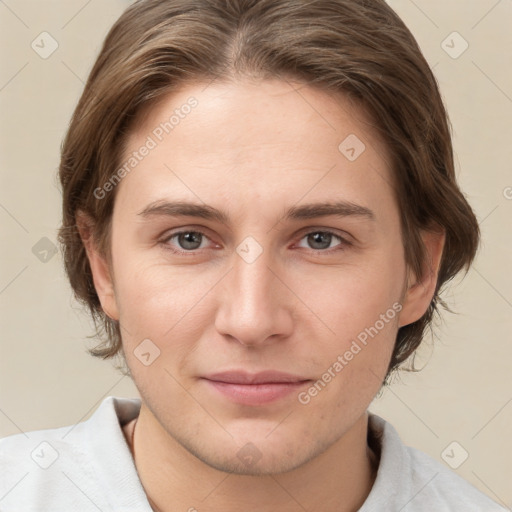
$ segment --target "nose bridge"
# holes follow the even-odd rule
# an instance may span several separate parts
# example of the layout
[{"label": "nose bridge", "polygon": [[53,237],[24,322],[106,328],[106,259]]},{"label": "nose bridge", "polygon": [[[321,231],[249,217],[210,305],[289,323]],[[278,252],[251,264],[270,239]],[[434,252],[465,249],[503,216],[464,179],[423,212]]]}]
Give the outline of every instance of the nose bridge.
[{"label": "nose bridge", "polygon": [[272,336],[288,334],[291,328],[291,318],[283,285],[271,269],[276,266],[271,253],[261,248],[259,249],[252,239],[241,243],[233,257],[232,269],[228,274],[224,283],[222,297],[217,317],[217,328],[222,334],[231,336],[243,344],[255,344],[263,342]]},{"label": "nose bridge", "polygon": [[244,248],[240,247],[234,262],[233,275],[238,291],[238,297],[239,303],[247,308],[248,312],[255,306],[261,309],[272,301],[270,292],[276,278],[270,269],[272,263],[272,259],[269,251],[263,251],[254,261],[246,258],[254,249],[250,248],[247,254],[242,253]]}]

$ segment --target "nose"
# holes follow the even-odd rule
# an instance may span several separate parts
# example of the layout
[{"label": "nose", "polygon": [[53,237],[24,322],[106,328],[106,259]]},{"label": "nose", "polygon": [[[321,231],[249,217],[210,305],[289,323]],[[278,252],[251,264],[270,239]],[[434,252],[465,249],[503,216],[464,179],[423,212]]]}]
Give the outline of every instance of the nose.
[{"label": "nose", "polygon": [[285,277],[283,273],[267,253],[264,251],[254,262],[248,262],[235,253],[233,259],[233,264],[231,269],[219,284],[219,302],[215,323],[217,331],[222,335],[235,340],[245,346],[255,346],[271,343],[287,337],[291,334],[293,327],[293,292],[287,287]]}]

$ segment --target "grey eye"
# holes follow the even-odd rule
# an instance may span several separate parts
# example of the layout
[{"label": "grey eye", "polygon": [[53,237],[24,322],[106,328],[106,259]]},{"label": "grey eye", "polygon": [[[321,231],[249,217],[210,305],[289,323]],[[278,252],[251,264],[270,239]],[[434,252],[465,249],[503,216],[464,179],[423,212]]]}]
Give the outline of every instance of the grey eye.
[{"label": "grey eye", "polygon": [[194,250],[200,247],[203,235],[198,232],[189,231],[191,232],[184,232],[176,234],[171,238],[177,237],[178,242],[179,246],[183,249],[190,250]]}]

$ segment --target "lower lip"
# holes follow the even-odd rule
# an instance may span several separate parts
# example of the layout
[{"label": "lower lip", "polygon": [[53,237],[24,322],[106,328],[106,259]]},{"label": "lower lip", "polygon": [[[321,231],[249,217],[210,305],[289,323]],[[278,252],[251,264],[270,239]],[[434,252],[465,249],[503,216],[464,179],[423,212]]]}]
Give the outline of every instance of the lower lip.
[{"label": "lower lip", "polygon": [[250,384],[242,384],[221,382],[203,379],[212,387],[236,403],[243,405],[258,405],[265,404],[276,401],[298,391],[303,387],[309,384],[310,381],[274,383]]}]

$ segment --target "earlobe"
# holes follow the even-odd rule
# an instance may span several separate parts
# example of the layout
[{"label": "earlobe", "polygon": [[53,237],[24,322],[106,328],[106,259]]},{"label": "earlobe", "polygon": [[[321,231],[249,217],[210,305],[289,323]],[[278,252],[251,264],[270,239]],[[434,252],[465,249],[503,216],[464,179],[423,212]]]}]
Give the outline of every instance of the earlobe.
[{"label": "earlobe", "polygon": [[430,231],[422,233],[422,238],[426,251],[426,262],[421,276],[416,276],[409,271],[407,287],[404,294],[402,303],[403,307],[400,315],[399,328],[410,324],[420,319],[426,312],[431,302],[435,292],[445,240],[445,231]]},{"label": "earlobe", "polygon": [[76,224],[86,251],[93,278],[94,286],[103,310],[107,316],[114,320],[119,320],[119,316],[111,271],[105,256],[100,253],[93,235],[93,222],[87,215],[82,212],[77,212]]}]

